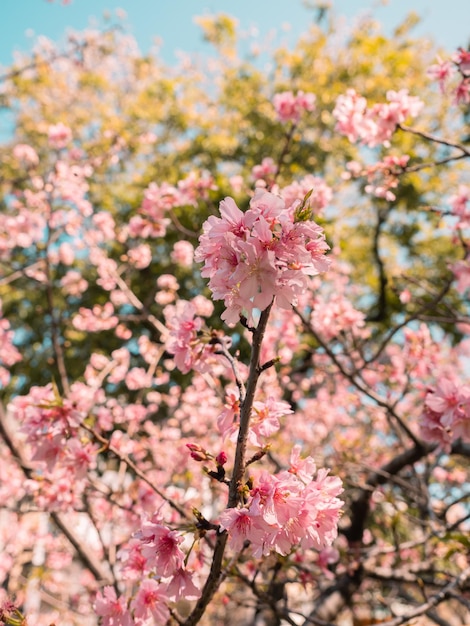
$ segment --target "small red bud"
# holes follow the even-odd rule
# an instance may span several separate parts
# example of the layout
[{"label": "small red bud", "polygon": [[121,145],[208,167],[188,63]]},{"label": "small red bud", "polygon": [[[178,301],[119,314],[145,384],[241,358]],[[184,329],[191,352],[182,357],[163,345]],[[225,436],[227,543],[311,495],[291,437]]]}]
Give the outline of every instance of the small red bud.
[{"label": "small red bud", "polygon": [[216,457],[216,461],[217,465],[222,466],[226,463],[228,459],[227,454],[223,451],[221,451]]}]

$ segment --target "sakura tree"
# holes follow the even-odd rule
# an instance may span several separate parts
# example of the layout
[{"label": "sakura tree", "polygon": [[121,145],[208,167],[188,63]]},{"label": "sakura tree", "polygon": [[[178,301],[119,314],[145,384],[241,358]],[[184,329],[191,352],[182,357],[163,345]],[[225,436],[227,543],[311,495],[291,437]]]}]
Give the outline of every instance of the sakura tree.
[{"label": "sakura tree", "polygon": [[[464,124],[470,101],[470,52],[438,53],[430,42],[412,40],[408,21],[388,40],[367,20],[345,36],[330,16],[326,25],[313,25],[293,50],[251,48],[251,56],[237,54],[237,24],[226,14],[198,20],[215,53],[196,62],[183,56],[178,67],[165,67],[156,51],[143,57],[133,39],[117,26],[71,34],[61,46],[40,38],[32,56],[21,57],[2,74],[1,102],[14,121],[13,135],[1,145],[0,286],[1,481],[0,486],[0,624],[117,626],[220,624],[466,624],[470,619],[468,544],[470,428],[469,338],[470,234],[469,144]],[[269,73],[259,70],[262,54],[271,56]]]}]

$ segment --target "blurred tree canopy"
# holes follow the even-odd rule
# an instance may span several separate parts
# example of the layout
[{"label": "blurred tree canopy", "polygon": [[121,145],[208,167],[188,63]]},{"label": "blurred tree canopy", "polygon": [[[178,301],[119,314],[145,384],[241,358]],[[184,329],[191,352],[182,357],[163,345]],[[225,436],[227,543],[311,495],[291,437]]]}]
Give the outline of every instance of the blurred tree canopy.
[{"label": "blurred tree canopy", "polygon": [[[332,112],[337,96],[353,88],[371,103],[383,101],[387,90],[405,89],[427,101],[416,126],[452,138],[462,134],[462,112],[432,86],[426,71],[437,53],[431,41],[412,38],[416,17],[413,13],[387,38],[376,22],[368,18],[349,31],[328,13],[318,24],[314,20],[290,50],[282,45],[263,53],[239,39],[236,20],[224,14],[198,19],[205,38],[214,48],[212,53],[196,59],[182,58],[178,66],[166,66],[156,53],[141,54],[134,40],[117,24],[100,33],[92,30],[70,35],[62,48],[40,38],[32,54],[19,60],[2,82],[1,105],[15,120],[11,140],[0,146],[1,211],[5,216],[14,212],[20,189],[26,193],[34,180],[40,188],[54,169],[57,155],[48,148],[47,128],[60,122],[72,129],[74,149],[93,169],[85,196],[95,212],[107,212],[122,226],[139,213],[145,191],[151,183],[176,185],[194,171],[211,173],[215,183],[204,200],[192,205],[173,207],[169,213],[174,227],[165,237],[152,239],[152,264],[143,270],[126,268],[124,279],[146,309],[160,319],[163,307],[154,301],[156,279],[163,274],[174,274],[180,285],[180,297],[190,297],[206,289],[198,273],[178,266],[170,258],[171,247],[180,236],[192,236],[195,246],[202,224],[227,194],[234,195],[242,207],[249,202],[246,186],[234,194],[233,176],[249,180],[252,168],[270,156],[278,166],[280,187],[309,173],[324,178],[334,191],[333,201],[322,219],[330,244],[341,249],[342,258],[350,262],[358,306],[376,323],[376,333],[383,333],[401,315],[402,305],[397,296],[409,279],[421,286],[424,300],[448,278],[447,264],[458,258],[459,251],[435,231],[441,217],[428,207],[442,207],[458,185],[464,166],[456,162],[444,177],[445,166],[426,169],[425,163],[446,158],[452,149],[397,130],[391,143],[394,155],[408,154],[418,169],[403,176],[394,201],[387,202],[364,192],[365,182],[344,181],[345,165],[351,161],[370,162],[379,159],[382,148],[369,149],[354,145],[334,131]],[[79,298],[64,294],[59,285],[68,269],[61,263],[49,268],[51,285],[31,291],[27,268],[45,263],[47,245],[67,242],[67,233],[50,233],[43,239],[9,253],[6,220],[0,233],[0,293],[4,314],[11,322],[26,358],[14,366],[10,390],[18,392],[31,383],[44,384],[57,376],[52,351],[51,323],[60,329],[67,369],[74,380],[83,373],[87,354],[120,345],[113,332],[93,334],[77,330],[70,322],[78,307],[105,303],[108,295],[96,282],[96,268],[87,258],[86,249],[77,252],[76,263],[90,287]],[[289,131],[278,121],[272,103],[274,94],[287,90],[315,93],[317,107]],[[19,143],[34,146],[40,161],[26,172],[12,155],[12,146]],[[130,241],[105,241],[106,255],[119,265],[126,257]],[[128,307],[120,314],[130,320],[142,312]],[[464,306],[456,294],[450,296],[457,311]],[[55,201],[54,212],[68,206],[63,198]],[[221,326],[216,306],[212,326]]]}]

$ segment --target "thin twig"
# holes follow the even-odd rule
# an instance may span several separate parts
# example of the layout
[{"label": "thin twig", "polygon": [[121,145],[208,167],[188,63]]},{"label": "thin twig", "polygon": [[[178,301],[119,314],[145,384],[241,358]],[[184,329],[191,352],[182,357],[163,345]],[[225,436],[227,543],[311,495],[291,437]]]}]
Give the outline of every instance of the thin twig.
[{"label": "thin twig", "polygon": [[189,519],[189,517],[185,510],[177,503],[164,494],[139,468],[129,457],[128,455],[122,453],[109,442],[109,440],[104,437],[94,429],[83,422],[80,425],[91,434],[95,440],[99,442],[108,450],[123,462],[131,469],[133,473],[139,477],[143,481],[158,495],[185,519]]}]

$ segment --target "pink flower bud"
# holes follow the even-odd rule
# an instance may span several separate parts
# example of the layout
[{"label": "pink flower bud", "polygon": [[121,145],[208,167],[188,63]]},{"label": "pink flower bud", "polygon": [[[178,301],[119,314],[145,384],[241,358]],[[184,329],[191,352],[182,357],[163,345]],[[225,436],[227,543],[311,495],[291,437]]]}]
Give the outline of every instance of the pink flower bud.
[{"label": "pink flower bud", "polygon": [[222,466],[226,463],[228,458],[226,453],[223,451],[221,451],[216,457],[216,461],[217,465]]},{"label": "pink flower bud", "polygon": [[191,458],[192,458],[196,461],[200,462],[209,460],[209,457],[206,451],[202,447],[197,444],[188,443],[186,446],[190,451]]}]

